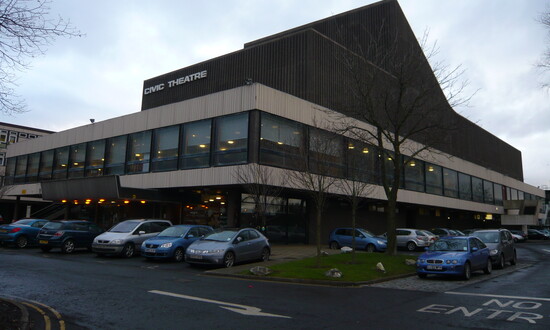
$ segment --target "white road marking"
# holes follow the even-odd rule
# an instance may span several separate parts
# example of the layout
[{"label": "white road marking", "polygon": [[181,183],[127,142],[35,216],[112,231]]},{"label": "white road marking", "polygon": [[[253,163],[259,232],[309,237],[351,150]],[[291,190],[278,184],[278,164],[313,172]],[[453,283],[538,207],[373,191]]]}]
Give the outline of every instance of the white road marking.
[{"label": "white road marking", "polygon": [[531,297],[519,296],[496,295],[490,294],[472,293],[454,292],[445,292],[446,294],[461,295],[471,296],[488,297],[498,298],[519,299],[528,300],[545,301],[550,301],[550,298]]},{"label": "white road marking", "polygon": [[150,290],[149,293],[151,293],[169,296],[179,298],[221,305],[223,305],[218,307],[228,310],[244,315],[255,316],[275,317],[282,318],[292,318],[288,316],[267,313],[261,312],[260,308],[232,303],[224,302],[197,297],[156,290]]}]

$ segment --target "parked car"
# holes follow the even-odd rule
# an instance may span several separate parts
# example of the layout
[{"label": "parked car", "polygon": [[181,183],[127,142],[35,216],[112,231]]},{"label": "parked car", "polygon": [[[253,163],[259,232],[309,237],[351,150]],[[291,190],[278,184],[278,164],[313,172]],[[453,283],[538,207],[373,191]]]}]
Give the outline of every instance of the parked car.
[{"label": "parked car", "polygon": [[430,230],[430,231],[440,237],[451,236],[467,236],[466,234],[460,231],[455,229],[441,228],[434,228]]},{"label": "parked car", "polygon": [[[397,247],[404,247],[410,251],[415,251],[419,247],[428,247],[433,242],[430,237],[428,233],[418,229],[402,228],[396,228],[396,239]],[[387,239],[387,233],[385,233],[381,236]]]},{"label": "parked car", "polygon": [[455,236],[457,237],[449,237],[441,238],[429,247],[426,252],[419,256],[417,260],[417,275],[421,278],[426,278],[429,274],[459,276],[468,281],[471,277],[472,272],[479,270],[483,270],[485,274],[490,274],[492,270],[492,262],[489,249],[482,241],[475,237]]},{"label": "parked car", "polygon": [[187,248],[191,243],[200,238],[213,231],[212,227],[199,225],[175,225],[165,229],[156,236],[148,239],[143,242],[141,246],[141,255],[149,259],[173,259],[179,262],[184,260],[185,252]]},{"label": "parked car", "polygon": [[515,243],[525,242],[525,238],[521,235],[511,232],[511,234]]},{"label": "parked car", "polygon": [[[377,251],[382,252],[386,250],[387,246],[387,240],[376,236],[366,229],[360,228],[356,228],[355,233],[355,245],[357,249],[362,249],[371,252]],[[352,247],[353,232],[353,228],[336,228],[329,234],[329,247],[332,249],[338,249],[344,246]]]},{"label": "parked car", "polygon": [[252,228],[246,228],[242,229],[222,229],[216,230],[210,233],[203,238],[192,243],[187,249],[185,256],[185,261],[192,264],[220,264],[226,267],[232,267],[235,263],[253,260],[261,260],[265,261],[269,260],[271,248],[267,238],[258,231]]},{"label": "parked car", "polygon": [[165,229],[171,226],[171,222],[167,220],[151,219],[133,219],[122,221],[111,228],[106,232],[96,237],[92,245],[92,251],[96,253],[100,256],[105,255],[119,255],[128,258],[134,256],[139,249],[142,243],[147,239],[155,236]]},{"label": "parked car", "polygon": [[41,228],[37,237],[38,243],[42,251],[47,252],[54,248],[60,248],[62,253],[68,254],[74,252],[75,249],[80,248],[86,248],[90,250],[93,241],[95,237],[104,232],[104,230],[97,225],[88,221],[82,220],[65,220],[61,221],[52,221],[47,223]]},{"label": "parked car", "polygon": [[464,235],[469,236],[474,232],[478,230],[482,230],[478,228],[474,228],[472,229],[465,229],[461,231]]},{"label": "parked car", "polygon": [[522,237],[523,239],[517,241],[520,242],[525,242],[528,238],[528,234],[524,232],[521,230],[510,230],[510,232],[514,235],[518,235]]},{"label": "parked car", "polygon": [[427,230],[423,229],[421,231],[427,234],[430,244],[433,244],[438,238],[438,236],[431,232]]},{"label": "parked car", "polygon": [[23,219],[13,223],[0,226],[0,243],[5,244],[14,245],[19,248],[24,248],[30,245],[36,245],[36,237],[41,228],[48,222],[48,220],[42,219]]},{"label": "parked car", "polygon": [[480,230],[471,234],[478,238],[486,244],[490,250],[490,256],[494,265],[501,269],[505,267],[505,262],[510,262],[511,265],[515,265],[517,261],[517,255],[513,238],[511,232],[506,229],[491,229],[487,230]]},{"label": "parked car", "polygon": [[532,239],[539,240],[537,239],[546,240],[550,238],[550,237],[544,233],[538,230],[534,229],[528,229],[528,239]]}]

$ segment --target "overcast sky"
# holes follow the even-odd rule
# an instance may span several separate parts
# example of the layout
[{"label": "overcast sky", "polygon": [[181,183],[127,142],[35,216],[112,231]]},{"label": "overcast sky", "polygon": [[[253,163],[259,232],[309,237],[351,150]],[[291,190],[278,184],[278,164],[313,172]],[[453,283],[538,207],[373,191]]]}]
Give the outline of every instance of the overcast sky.
[{"label": "overcast sky", "polygon": [[[89,124],[90,117],[98,121],[140,111],[142,87],[144,80],[243,48],[244,43],[369,4],[377,1],[341,0],[215,0],[204,1],[170,0],[141,1],[131,0],[97,0],[91,1],[53,0],[52,13],[69,19],[85,36],[80,38],[58,39],[47,50],[45,55],[32,60],[32,67],[19,75],[17,92],[26,100],[29,112],[11,116],[0,114],[0,121],[56,131]],[[550,0],[469,0],[453,1],[431,0],[400,0],[400,4],[418,39],[428,28],[431,42],[437,41],[440,50],[439,59],[451,66],[462,65],[467,71],[465,76],[470,82],[470,93],[479,90],[468,107],[455,110],[522,152],[525,182],[537,186],[550,186],[550,93],[540,87],[545,78],[550,83],[550,75],[543,76],[534,66],[550,43],[549,32],[536,20],[541,13],[550,9]]]}]

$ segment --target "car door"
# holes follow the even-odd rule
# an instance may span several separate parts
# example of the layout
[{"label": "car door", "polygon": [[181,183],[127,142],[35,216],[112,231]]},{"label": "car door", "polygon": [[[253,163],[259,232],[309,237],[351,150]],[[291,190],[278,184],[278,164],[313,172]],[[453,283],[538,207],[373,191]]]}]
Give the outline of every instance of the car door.
[{"label": "car door", "polygon": [[104,232],[104,230],[95,224],[91,223],[89,224],[88,225],[88,229],[87,233],[86,242],[87,246],[91,246],[95,237]]},{"label": "car door", "polygon": [[502,246],[502,250],[506,261],[511,259],[513,254],[513,239],[509,233],[509,232],[505,231],[501,231],[500,234],[500,238]]},{"label": "car door", "polygon": [[182,247],[183,249],[187,249],[187,248],[191,243],[195,241],[201,237],[199,227],[193,227],[189,229],[189,230],[186,234],[184,238],[185,238],[182,242]]},{"label": "car door", "polygon": [[249,244],[250,252],[249,259],[258,259],[261,257],[261,253],[264,246],[264,241],[260,234],[254,230],[249,230]]},{"label": "car door", "polygon": [[31,229],[32,232],[30,234],[28,238],[30,242],[36,242],[37,236],[40,230],[48,221],[44,220],[45,221],[37,221],[32,224],[30,229]]},{"label": "car door", "polygon": [[140,224],[134,231],[133,234],[131,241],[136,245],[134,246],[139,247],[145,240],[158,234],[153,232],[152,224],[151,222],[148,222]]},{"label": "car door", "polygon": [[402,247],[406,245],[410,234],[410,231],[401,229],[397,229],[399,230],[396,230],[396,238],[397,246],[398,246]]},{"label": "car door", "polygon": [[[487,261],[487,254],[485,250],[484,251],[485,244],[476,238],[472,238],[468,240],[470,244],[469,249],[471,257],[470,260],[472,263],[472,270],[482,269],[485,268]],[[477,251],[473,251],[475,247]]]},{"label": "car door", "polygon": [[88,230],[88,224],[86,223],[74,223],[72,227],[71,236],[73,237],[75,244],[76,247],[87,246]]}]

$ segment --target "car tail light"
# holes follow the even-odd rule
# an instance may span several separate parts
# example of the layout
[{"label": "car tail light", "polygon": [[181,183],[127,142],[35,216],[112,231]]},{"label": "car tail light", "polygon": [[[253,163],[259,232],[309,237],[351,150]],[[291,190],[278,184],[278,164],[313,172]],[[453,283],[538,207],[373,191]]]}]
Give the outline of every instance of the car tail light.
[{"label": "car tail light", "polygon": [[429,240],[428,239],[428,237],[424,236],[417,236],[417,239],[425,241]]},{"label": "car tail light", "polygon": [[10,233],[15,233],[21,231],[21,228],[20,227],[16,227],[12,229],[11,228]]},{"label": "car tail light", "polygon": [[52,236],[57,237],[61,236],[65,233],[63,231],[59,231],[57,232]]}]

